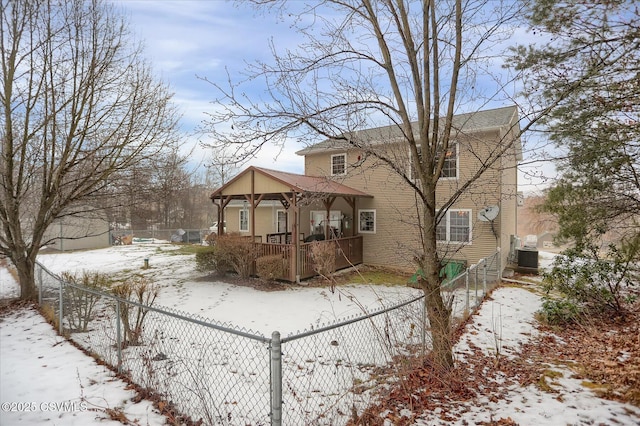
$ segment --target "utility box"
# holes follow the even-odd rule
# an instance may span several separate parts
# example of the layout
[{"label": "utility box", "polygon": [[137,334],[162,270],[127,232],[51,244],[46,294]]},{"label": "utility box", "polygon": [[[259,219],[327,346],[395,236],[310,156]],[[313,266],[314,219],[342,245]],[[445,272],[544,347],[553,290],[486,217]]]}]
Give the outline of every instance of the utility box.
[{"label": "utility box", "polygon": [[537,250],[518,249],[517,254],[517,262],[518,268],[520,272],[538,273],[538,264],[539,254]]}]

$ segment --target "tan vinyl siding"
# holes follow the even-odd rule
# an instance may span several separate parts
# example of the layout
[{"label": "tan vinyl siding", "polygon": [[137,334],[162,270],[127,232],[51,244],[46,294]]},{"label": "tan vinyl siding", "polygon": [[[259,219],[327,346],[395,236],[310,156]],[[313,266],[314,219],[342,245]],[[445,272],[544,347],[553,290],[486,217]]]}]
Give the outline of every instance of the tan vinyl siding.
[{"label": "tan vinyl siding", "polygon": [[239,207],[225,207],[225,212],[224,217],[225,215],[226,231],[228,233],[239,233],[239,211],[243,208]]},{"label": "tan vinyl siding", "polygon": [[[502,266],[506,266],[509,253],[511,235],[517,235],[517,202],[518,180],[516,155],[514,150],[510,150],[510,152],[502,158],[502,166],[503,170],[502,177],[502,207],[503,213],[500,217],[501,221],[501,245],[502,249],[501,256]],[[511,134],[512,138],[516,136]]]},{"label": "tan vinyl siding", "polygon": [[291,189],[286,185],[272,179],[265,179],[260,173],[252,172],[238,176],[235,180],[228,183],[223,193],[224,194],[249,194],[252,186],[254,187],[254,194],[287,192]]},{"label": "tan vinyl siding", "polygon": [[250,175],[244,175],[229,183],[227,189],[225,190],[225,194],[246,193],[246,188],[250,188]]},{"label": "tan vinyl siding", "polygon": [[[355,151],[350,151],[347,156],[348,170],[347,176],[340,180],[345,184],[363,191],[373,196],[372,198],[357,199],[356,217],[352,218],[352,225],[357,231],[359,209],[376,209],[376,233],[363,233],[364,255],[364,262],[368,264],[401,267],[409,269],[413,268],[412,261],[418,242],[415,230],[416,218],[416,208],[412,191],[398,176],[386,167],[375,164],[373,159],[369,158],[362,162],[362,153]],[[330,154],[306,155],[305,166],[306,174],[315,175],[320,175],[327,170],[330,164]],[[352,209],[344,204],[349,211]],[[353,164],[360,164],[356,168]]]},{"label": "tan vinyl siding", "polygon": [[[276,210],[283,209],[282,207],[266,205],[259,205],[255,210],[255,236],[261,237],[262,241],[266,243],[266,234],[276,233],[277,225],[276,226],[277,215]],[[239,206],[229,206],[225,208],[225,217],[227,228],[227,233],[235,233],[239,232],[240,211],[245,207]],[[251,235],[251,225],[252,223],[251,216],[249,216],[249,230],[241,232],[242,235]],[[290,217],[288,226],[290,231],[292,218]],[[251,208],[248,206],[249,215],[251,215]]]},{"label": "tan vinyl siding", "polygon": [[[378,163],[371,157],[364,159],[361,152],[354,150],[347,152],[347,175],[333,178],[343,183],[374,196],[370,199],[358,199],[357,209],[376,209],[376,232],[363,234],[364,250],[364,262],[370,264],[409,268],[414,268],[413,258],[419,253],[419,238],[417,230],[420,209],[417,205],[414,191],[401,177],[388,167]],[[468,244],[439,243],[438,247],[444,259],[463,259],[470,265],[495,252],[497,247],[505,244],[505,234],[515,220],[515,212],[510,203],[511,197],[502,197],[504,182],[513,181],[514,167],[507,171],[507,176],[500,170],[508,163],[515,163],[513,155],[498,162],[488,170],[457,200],[452,209],[469,209],[473,240]],[[441,179],[437,191],[437,200],[440,205],[450,198],[457,189],[480,169],[481,163],[477,158],[488,158],[499,143],[499,132],[493,131],[468,135],[458,135],[458,179]],[[331,155],[340,151],[307,154],[305,158],[305,173],[309,175],[330,175]],[[478,210],[491,205],[500,205],[500,214],[493,227],[496,236],[492,230],[491,223],[478,220]],[[390,148],[398,160],[409,170],[409,151],[398,145]],[[352,225],[358,227],[357,212]],[[301,219],[302,230],[305,225]],[[508,249],[508,236],[506,242]]]}]

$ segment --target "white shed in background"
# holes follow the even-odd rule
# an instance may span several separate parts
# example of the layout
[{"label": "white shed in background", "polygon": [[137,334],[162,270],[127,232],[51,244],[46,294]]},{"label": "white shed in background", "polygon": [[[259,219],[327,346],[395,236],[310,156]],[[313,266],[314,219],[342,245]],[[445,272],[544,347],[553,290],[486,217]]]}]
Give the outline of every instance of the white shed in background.
[{"label": "white shed in background", "polygon": [[109,227],[109,223],[104,212],[96,210],[91,210],[65,216],[55,221],[48,229],[43,242],[45,242],[47,247],[62,251],[70,251],[74,250],[103,248],[111,245]]}]

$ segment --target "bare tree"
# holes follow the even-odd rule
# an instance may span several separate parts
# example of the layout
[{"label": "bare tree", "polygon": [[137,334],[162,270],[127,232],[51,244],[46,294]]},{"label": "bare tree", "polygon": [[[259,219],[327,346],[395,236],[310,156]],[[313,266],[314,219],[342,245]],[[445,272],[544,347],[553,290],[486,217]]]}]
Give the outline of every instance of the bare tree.
[{"label": "bare tree", "polygon": [[[475,88],[475,74],[482,71],[482,56],[504,39],[504,26],[518,14],[517,4],[474,0],[420,1],[335,1],[310,4],[296,15],[298,28],[308,41],[299,50],[279,53],[273,45],[274,65],[261,63],[254,67],[249,79],[264,78],[268,89],[268,103],[250,99],[234,86],[228,87],[214,84],[222,95],[217,101],[222,108],[210,115],[209,125],[213,138],[224,146],[245,149],[244,156],[250,156],[266,143],[283,144],[290,135],[302,140],[315,141],[319,136],[348,143],[388,167],[415,191],[419,218],[415,223],[421,246],[414,261],[425,274],[421,284],[425,293],[432,336],[434,362],[446,369],[453,367],[450,311],[441,294],[441,262],[436,245],[436,225],[451,206],[486,171],[495,166],[503,154],[513,149],[513,140],[506,140],[484,158],[479,169],[467,182],[462,182],[449,199],[436,204],[436,191],[450,145],[454,139],[453,116],[470,97],[481,95]],[[396,125],[401,138],[382,144],[360,138],[358,130],[376,127],[382,123]],[[284,1],[255,1],[259,5],[267,6],[291,13],[289,8],[297,6]],[[411,160],[411,171],[405,166]],[[503,89],[498,86],[493,95]]]},{"label": "bare tree", "polygon": [[178,150],[174,150],[166,155],[155,159],[153,163],[154,165],[152,176],[152,193],[149,200],[153,200],[155,205],[154,210],[157,210],[157,221],[161,223],[166,227],[177,224],[181,226],[185,226],[184,221],[185,217],[184,210],[186,206],[183,195],[189,191],[191,187],[191,175],[187,171],[187,156],[179,154]]},{"label": "bare tree", "polygon": [[[229,153],[226,146],[214,146],[215,147],[211,150],[210,157],[205,166],[206,170],[205,184],[210,188],[216,188],[222,186],[239,172],[238,164],[244,160],[243,155],[237,156],[235,154]],[[218,210],[212,213],[210,224],[215,223],[220,216]],[[223,224],[219,224],[219,230],[223,228]],[[213,203],[216,208],[219,208],[218,204]],[[203,144],[205,148],[211,145]],[[236,154],[240,148],[236,148]],[[206,133],[206,124],[204,130]]]},{"label": "bare tree", "polygon": [[112,6],[99,1],[74,0],[65,2],[50,1],[2,0],[0,29],[2,80],[0,103],[2,109],[0,167],[0,253],[10,258],[18,271],[22,299],[33,300],[37,294],[34,281],[35,258],[44,242],[47,228],[54,220],[94,205],[92,198],[119,187],[118,180],[146,159],[159,153],[167,141],[173,141],[176,118],[167,89],[155,80],[139,46],[132,43],[126,23]]},{"label": "bare tree", "polygon": [[[232,155],[226,152],[227,151],[223,147],[212,151],[209,159],[205,165],[206,169],[206,179],[205,183],[211,187],[215,187],[223,185],[231,178],[239,172],[237,165],[238,160]],[[203,147],[207,147],[206,143]]]}]

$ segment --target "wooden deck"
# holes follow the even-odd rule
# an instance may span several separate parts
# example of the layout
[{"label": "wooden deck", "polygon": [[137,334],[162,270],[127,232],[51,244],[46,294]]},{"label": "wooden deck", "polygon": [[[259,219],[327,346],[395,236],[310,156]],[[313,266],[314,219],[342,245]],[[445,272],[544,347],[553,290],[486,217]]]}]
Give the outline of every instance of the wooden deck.
[{"label": "wooden deck", "polygon": [[[301,279],[310,278],[316,274],[313,268],[313,263],[311,258],[310,247],[312,243],[299,243],[299,253],[297,265],[294,257],[295,245],[291,244],[269,243],[256,243],[259,247],[259,257],[266,256],[281,255],[283,259],[284,271],[283,275],[281,279],[293,282],[297,281],[297,275]],[[350,237],[320,241],[321,244],[335,245],[336,267],[337,270],[361,263],[363,258],[363,241],[362,236]]]}]

